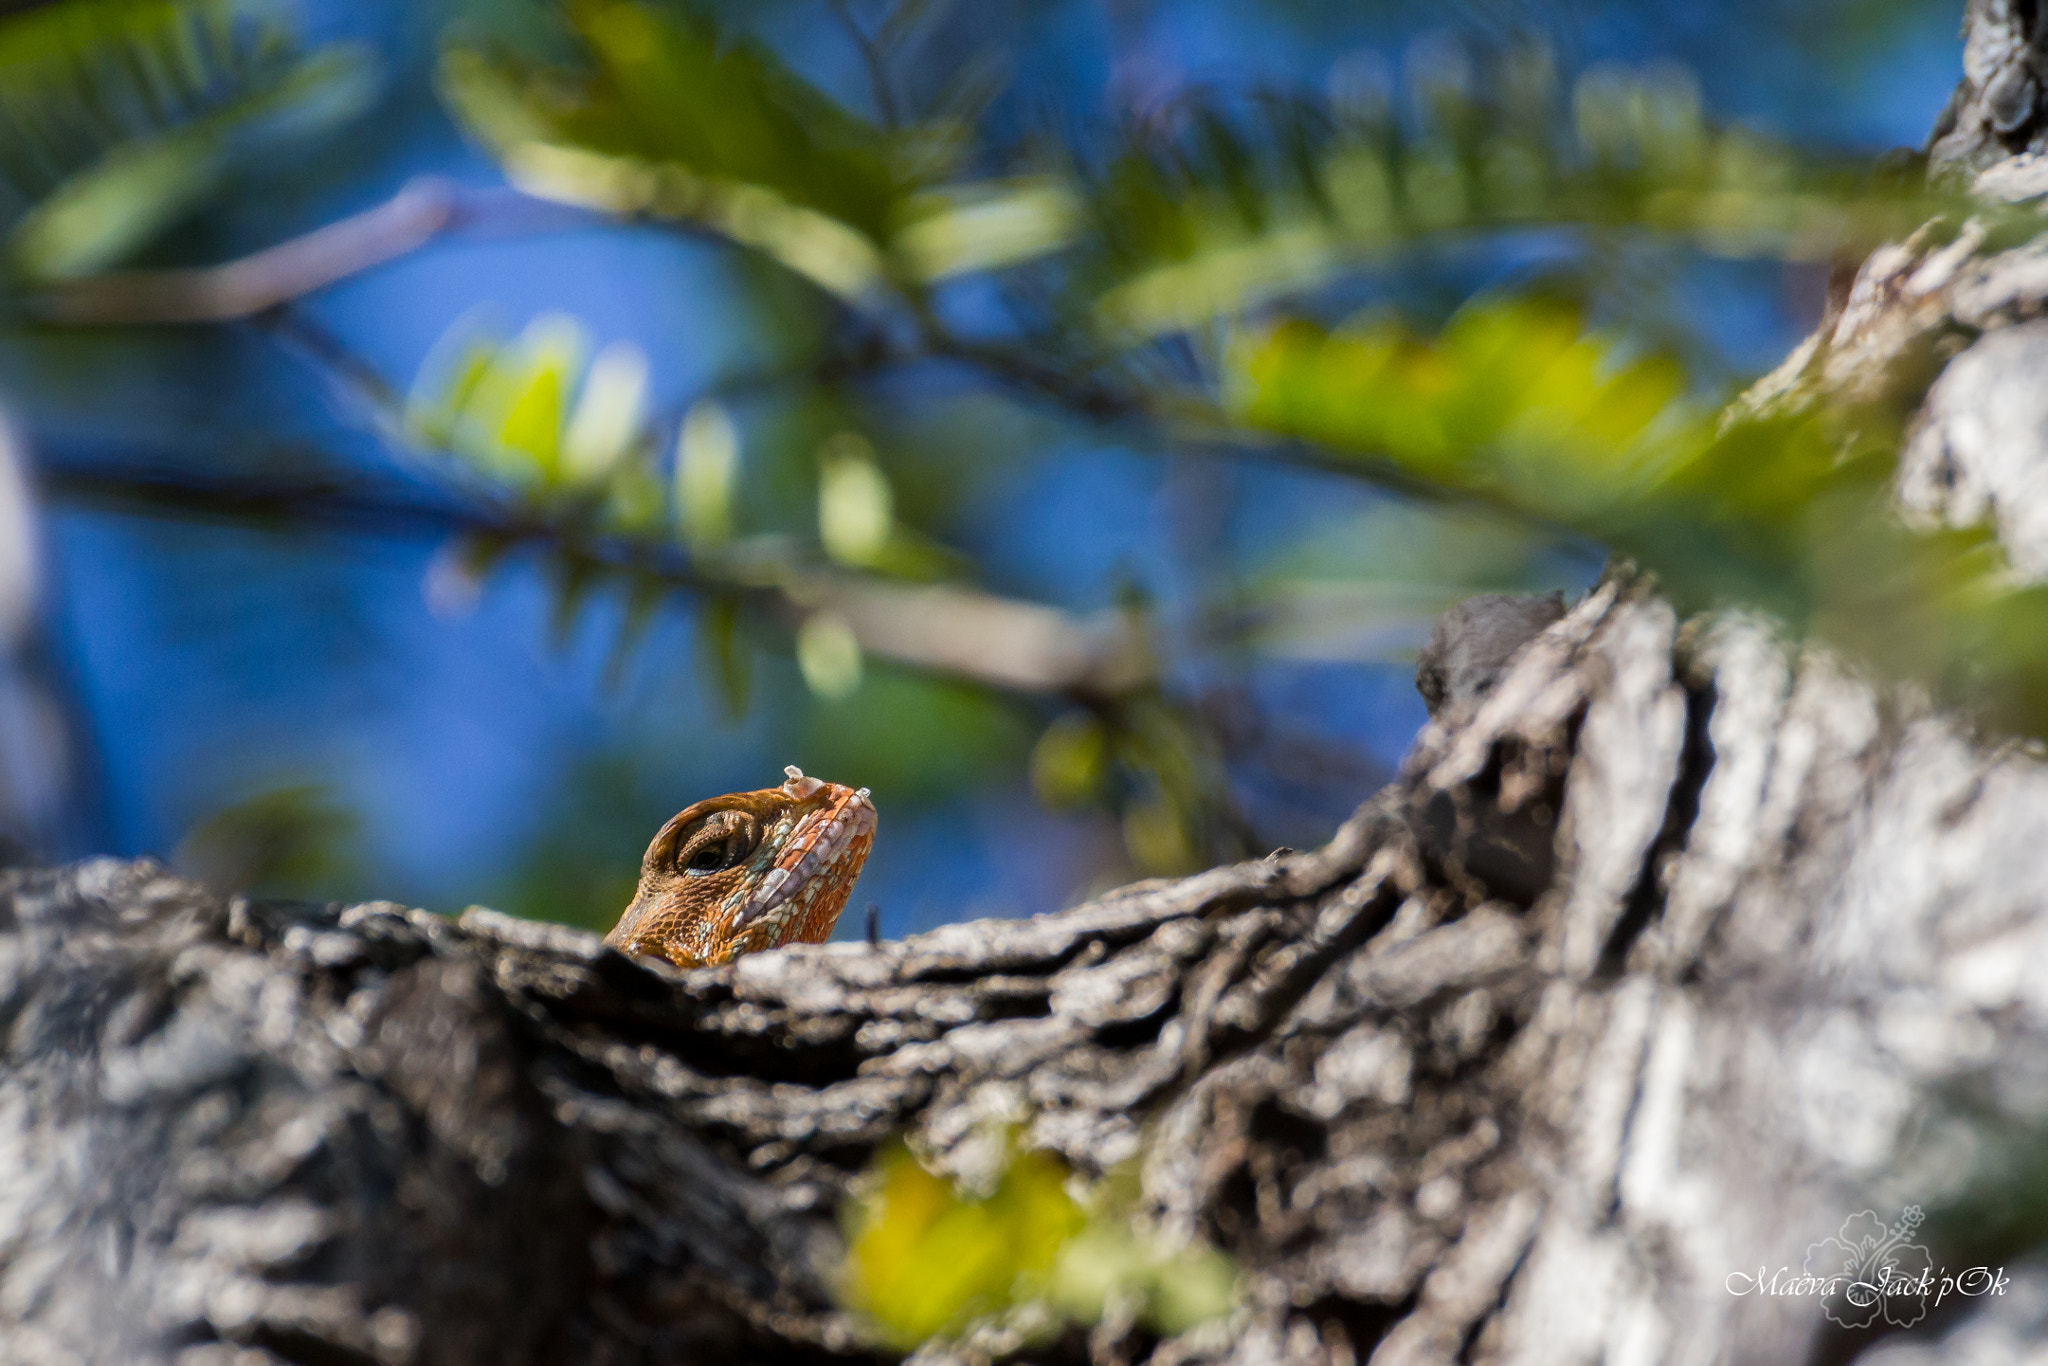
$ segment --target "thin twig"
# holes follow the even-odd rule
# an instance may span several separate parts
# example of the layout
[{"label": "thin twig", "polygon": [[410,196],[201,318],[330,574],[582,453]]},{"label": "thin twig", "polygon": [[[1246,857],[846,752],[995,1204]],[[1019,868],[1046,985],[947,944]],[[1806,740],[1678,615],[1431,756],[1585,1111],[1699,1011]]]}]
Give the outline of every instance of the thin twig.
[{"label": "thin twig", "polygon": [[383,204],[240,259],[211,267],[113,272],[53,287],[38,300],[38,311],[49,321],[77,325],[215,323],[245,319],[411,252],[445,230],[457,215],[458,201],[454,188],[437,178],[416,179]]},{"label": "thin twig", "polygon": [[404,256],[456,228],[473,229],[493,219],[511,221],[515,231],[548,231],[587,224],[592,215],[514,193],[466,191],[438,177],[419,177],[382,204],[236,260],[205,267],[111,272],[51,285],[31,301],[35,312],[46,321],[69,325],[219,324],[253,318],[338,282]]},{"label": "thin twig", "polygon": [[857,47],[869,76],[880,122],[884,128],[894,130],[899,124],[899,110],[887,73],[883,55],[868,35],[861,29],[846,0],[831,0],[831,7]]},{"label": "thin twig", "polygon": [[508,548],[546,548],[575,576],[614,574],[685,592],[739,597],[765,616],[793,627],[820,610],[845,619],[866,651],[904,665],[1011,693],[1112,696],[1150,685],[1152,662],[1131,624],[1114,614],[1082,620],[1048,606],[957,587],[901,584],[827,568],[789,566],[767,583],[761,573],[726,571],[724,561],[699,558],[664,544],[615,535],[530,507],[485,508],[463,500],[431,501],[376,490],[359,481],[231,477],[145,467],[59,465],[39,470],[39,486],[51,497],[150,514],[366,535],[471,537]]},{"label": "thin twig", "polygon": [[[473,227],[480,218],[471,196],[436,178],[420,178],[384,204],[236,261],[203,268],[110,273],[54,287],[35,302],[48,321],[80,325],[213,323],[252,320],[306,352],[379,414],[387,439],[402,436],[402,400],[387,382],[289,305],[310,292],[401,257],[456,227]],[[1328,455],[1313,448],[1236,428],[1199,395],[1142,396],[1128,388],[1075,375],[1012,346],[959,340],[927,317],[922,328],[922,349],[893,350],[866,342],[810,371],[819,382],[934,359],[960,363],[1014,391],[1054,403],[1088,420],[1101,423],[1149,422],[1181,427],[1170,439],[1198,453],[1251,457],[1318,469],[1427,499],[1493,506],[1529,518],[1498,500],[1453,494],[1406,474],[1390,462]],[[564,218],[539,201],[515,194],[511,202],[517,209],[543,211],[543,229],[588,221],[579,210]],[[802,367],[759,378],[761,387],[805,377]],[[858,35],[842,0],[834,5]],[[732,388],[755,388],[754,379],[740,379]]]}]

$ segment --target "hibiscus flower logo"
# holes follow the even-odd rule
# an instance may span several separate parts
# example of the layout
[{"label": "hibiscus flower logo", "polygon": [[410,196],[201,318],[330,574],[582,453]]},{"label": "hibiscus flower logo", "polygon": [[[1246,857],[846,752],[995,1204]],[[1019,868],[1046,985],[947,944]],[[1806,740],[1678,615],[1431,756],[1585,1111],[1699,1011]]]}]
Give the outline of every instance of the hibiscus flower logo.
[{"label": "hibiscus flower logo", "polygon": [[1909,1327],[1925,1315],[1933,1278],[1933,1260],[1927,1248],[1909,1241],[1924,1219],[1920,1206],[1907,1206],[1897,1223],[1888,1228],[1873,1211],[1866,1210],[1847,1219],[1838,1235],[1809,1246],[1803,1268],[1808,1275],[1828,1281],[1830,1292],[1822,1305],[1827,1318],[1845,1327],[1864,1328],[1880,1320],[1895,1328]]}]

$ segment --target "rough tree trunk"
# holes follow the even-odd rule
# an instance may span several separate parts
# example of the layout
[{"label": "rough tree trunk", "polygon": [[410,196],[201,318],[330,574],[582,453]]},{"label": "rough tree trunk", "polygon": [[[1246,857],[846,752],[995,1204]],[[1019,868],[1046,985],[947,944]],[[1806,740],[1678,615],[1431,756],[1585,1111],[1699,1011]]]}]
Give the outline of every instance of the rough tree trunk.
[{"label": "rough tree trunk", "polygon": [[[989,1125],[1010,1120],[1086,1178],[1133,1160],[1161,1227],[1224,1247],[1244,1270],[1242,1307],[1178,1339],[1077,1332],[1017,1359],[1050,1362],[1782,1361],[1849,1358],[1862,1346],[1809,1295],[1736,1294],[1757,1271],[1798,1270],[1855,1213],[1955,1203],[1994,1135],[2048,1124],[2048,770],[2038,749],[1989,743],[1911,698],[1741,616],[1683,623],[1643,585],[1617,575],[1532,643],[1489,695],[1431,724],[1403,772],[1323,849],[1128,889],[1057,917],[951,926],[900,944],[788,949],[685,975],[629,962],[583,934],[474,911],[455,924],[402,908],[223,904],[151,865],[103,861],[0,879],[0,1363],[856,1362],[885,1359],[832,1304],[839,1201],[879,1145],[904,1131],[956,1169],[984,1159]],[[1905,246],[1874,255],[1814,340],[1751,397],[1760,406],[1938,378],[1901,471],[1902,503],[1923,518],[1994,517],[2019,565],[2048,566],[2048,321],[2048,254]],[[2040,136],[2034,7],[1972,0],[1966,81],[1936,137],[1936,162],[2014,198],[2048,187],[2035,157],[2006,155]],[[2000,1360],[2048,1340],[2042,1276],[2014,1265],[2007,1293],[1954,1297],[1917,1327]],[[1943,1232],[1942,1268],[1998,1263],[2017,1234],[1987,1221]]]}]

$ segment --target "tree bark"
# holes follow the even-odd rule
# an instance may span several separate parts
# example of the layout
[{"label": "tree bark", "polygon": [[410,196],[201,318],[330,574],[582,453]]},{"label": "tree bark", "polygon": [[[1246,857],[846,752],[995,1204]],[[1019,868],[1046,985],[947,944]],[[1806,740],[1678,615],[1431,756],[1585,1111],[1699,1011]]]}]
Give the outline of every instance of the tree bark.
[{"label": "tree bark", "polygon": [[[2006,1260],[2048,1229],[2024,1213],[1913,1224],[1906,1207],[1968,1211],[1984,1172],[2027,1173],[2025,1137],[2048,1123],[2048,770],[2038,746],[2001,743],[1739,613],[1682,622],[1646,583],[1618,572],[1481,684],[1451,691],[1396,781],[1321,849],[1128,888],[1058,916],[954,925],[898,944],[794,947],[687,974],[623,958],[585,934],[474,910],[454,923],[385,903],[340,908],[222,901],[144,861],[0,874],[0,1364],[873,1362],[890,1360],[834,1302],[841,1206],[857,1173],[896,1134],[963,1176],[991,1161],[991,1126],[1009,1123],[1087,1180],[1135,1163],[1147,1216],[1171,1239],[1213,1241],[1242,1269],[1238,1308],[1171,1340],[1112,1325],[1026,1347],[991,1339],[925,1349],[920,1362],[1332,1363],[1849,1360],[1885,1327],[1842,1328],[1814,1295],[1761,1293],[1754,1280],[1800,1269],[1862,1210],[1930,1245],[1940,1268],[2004,1267],[2004,1293],[1957,1293],[1872,1353],[1895,1366],[1971,1345],[1984,1361],[2016,1360],[2048,1339],[2048,1276]],[[1874,254],[1811,342],[1745,400],[1753,408],[1883,391],[1921,406],[1900,473],[1901,509],[1926,520],[1992,519],[2021,570],[2048,566],[2048,412],[2042,409],[2048,270],[2038,246],[1989,252],[1967,231],[1959,248],[1903,244]],[[2034,8],[1971,0],[1965,81],[1933,144],[1937,165],[2009,198],[2032,194],[2039,105]]]}]

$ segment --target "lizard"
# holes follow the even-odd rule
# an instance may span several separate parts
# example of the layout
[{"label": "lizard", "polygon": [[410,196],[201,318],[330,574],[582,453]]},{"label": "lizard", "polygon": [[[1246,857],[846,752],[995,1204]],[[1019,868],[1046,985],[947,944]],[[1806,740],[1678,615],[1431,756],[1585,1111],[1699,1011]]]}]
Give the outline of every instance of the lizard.
[{"label": "lizard", "polygon": [[[739,955],[795,942],[822,943],[835,927],[872,845],[877,816],[867,788],[853,789],[811,778],[789,765],[783,785],[717,797],[689,806],[665,823],[645,852],[635,895],[604,942],[625,952],[659,958],[683,968],[727,963]],[[1493,594],[1468,599],[1441,615],[1418,663],[1416,682],[1433,717],[1449,706],[1469,704],[1484,696],[1507,670],[1520,647],[1566,613],[1563,595],[1531,596]],[[1395,788],[1374,801],[1399,804]]]},{"label": "lizard", "polygon": [[872,846],[877,814],[867,788],[855,789],[809,777],[793,764],[785,769],[786,781],[776,787],[722,795],[689,806],[665,822],[646,850],[635,894],[604,942],[626,953],[654,957],[684,968],[728,963],[739,955],[795,942],[820,943],[830,936]]}]

